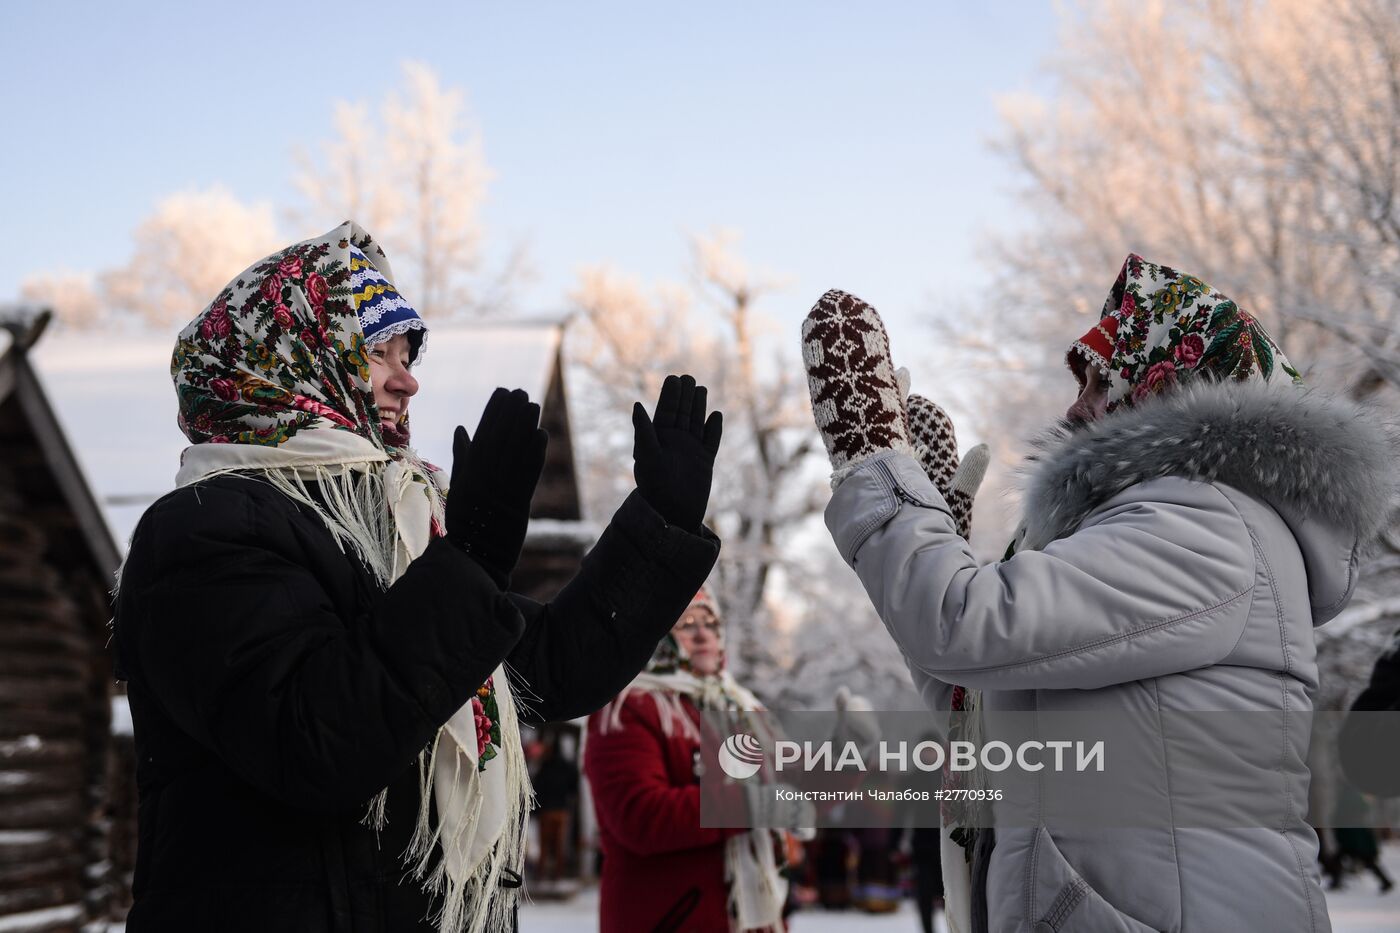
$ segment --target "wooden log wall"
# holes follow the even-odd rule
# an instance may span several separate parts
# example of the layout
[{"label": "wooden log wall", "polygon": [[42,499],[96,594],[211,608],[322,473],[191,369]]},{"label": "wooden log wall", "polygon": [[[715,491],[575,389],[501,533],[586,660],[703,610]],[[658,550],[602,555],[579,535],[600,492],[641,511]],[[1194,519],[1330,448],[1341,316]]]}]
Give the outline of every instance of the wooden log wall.
[{"label": "wooden log wall", "polygon": [[0,465],[0,919],[18,923],[22,914],[34,917],[33,931],[79,931],[86,920],[108,916],[115,894],[110,842],[111,810],[108,782],[111,759],[110,712],[111,672],[100,622],[106,612],[100,586],[91,573],[54,567],[45,556],[49,549],[45,527],[28,512],[14,477]]}]

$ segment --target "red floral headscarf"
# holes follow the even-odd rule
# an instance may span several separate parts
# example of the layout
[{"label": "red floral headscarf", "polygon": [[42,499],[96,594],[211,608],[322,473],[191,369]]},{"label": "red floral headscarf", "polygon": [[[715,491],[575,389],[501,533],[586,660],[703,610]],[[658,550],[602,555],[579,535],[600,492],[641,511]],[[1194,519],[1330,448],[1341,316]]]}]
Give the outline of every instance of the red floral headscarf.
[{"label": "red floral headscarf", "polygon": [[1122,405],[1130,406],[1201,374],[1217,380],[1270,379],[1279,368],[1297,384],[1302,379],[1256,318],[1197,278],[1129,254],[1106,300],[1100,322],[1070,347],[1067,362],[1082,386],[1088,365],[1096,367],[1109,380],[1108,412]]},{"label": "red floral headscarf", "polygon": [[330,428],[352,432],[384,448],[372,387],[365,335],[356,313],[360,298],[352,290],[352,253],[367,257],[386,281],[391,274],[383,250],[358,225],[348,221],[322,236],[293,245],[254,264],[229,283],[208,307],[180,332],[170,366],[179,402],[179,426],[192,443],[234,443],[276,447],[307,428]]}]

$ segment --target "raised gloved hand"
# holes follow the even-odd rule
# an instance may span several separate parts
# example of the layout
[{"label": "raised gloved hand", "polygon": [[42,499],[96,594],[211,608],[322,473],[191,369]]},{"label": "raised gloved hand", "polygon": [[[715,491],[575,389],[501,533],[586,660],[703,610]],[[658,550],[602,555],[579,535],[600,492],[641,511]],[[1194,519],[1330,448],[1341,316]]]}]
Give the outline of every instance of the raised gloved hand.
[{"label": "raised gloved hand", "polygon": [[634,404],[634,476],[638,489],[646,500],[668,523],[693,532],[699,530],[707,508],[715,459],[720,443],[723,427],[723,413],[715,411],[706,416],[707,388],[697,384],[692,376],[668,375],[664,381],[653,417],[649,418],[641,402]]},{"label": "raised gloved hand", "polygon": [[888,334],[876,310],[853,295],[831,289],[814,306],[802,323],[803,358],[808,378],[814,417],[833,465],[833,483],[838,482],[862,461],[884,450],[893,449],[912,454],[903,394],[899,390],[891,360]]},{"label": "raised gloved hand", "polygon": [[870,750],[879,742],[882,732],[871,703],[866,697],[853,693],[843,684],[837,689],[834,699],[836,719],[831,741],[835,747],[840,748],[848,741],[854,741],[863,752]]},{"label": "raised gloved hand", "polygon": [[460,424],[454,436],[451,484],[445,506],[446,536],[479,563],[503,590],[508,589],[510,577],[524,544],[531,500],[542,471],[549,434],[539,427],[540,407],[522,390],[496,389],[485,407],[473,439]]},{"label": "raised gloved hand", "polygon": [[916,458],[931,481],[943,496],[953,514],[958,534],[966,540],[970,535],[971,518],[974,498],[983,480],[990,458],[989,448],[984,444],[975,445],[960,461],[953,423],[942,407],[917,394],[908,396],[907,409]]}]

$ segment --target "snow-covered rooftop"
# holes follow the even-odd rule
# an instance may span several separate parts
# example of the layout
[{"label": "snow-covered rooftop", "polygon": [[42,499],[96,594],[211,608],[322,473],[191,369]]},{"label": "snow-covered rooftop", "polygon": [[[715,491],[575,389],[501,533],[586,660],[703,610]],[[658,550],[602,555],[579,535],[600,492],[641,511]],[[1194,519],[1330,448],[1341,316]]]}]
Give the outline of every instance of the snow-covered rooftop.
[{"label": "snow-covered rooftop", "polygon": [[[174,337],[49,332],[30,353],[50,401],[117,538],[123,548],[147,504],[173,488],[180,453],[188,443],[176,425],[175,393],[168,372]],[[434,325],[425,357],[414,372],[422,387],[410,406],[415,445],[428,461],[450,467],[452,430],[459,422],[472,431],[494,387],[524,388],[534,400],[544,400],[563,329],[559,322]]]}]

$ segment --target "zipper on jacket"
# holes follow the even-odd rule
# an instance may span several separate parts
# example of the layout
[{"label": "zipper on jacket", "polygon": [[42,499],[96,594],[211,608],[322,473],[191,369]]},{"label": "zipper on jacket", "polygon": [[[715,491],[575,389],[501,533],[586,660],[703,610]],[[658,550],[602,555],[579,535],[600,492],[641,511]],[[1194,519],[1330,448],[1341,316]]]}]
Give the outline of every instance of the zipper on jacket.
[{"label": "zipper on jacket", "polygon": [[903,487],[896,484],[894,490],[896,496],[906,502],[919,507],[930,508],[928,504],[917,499],[903,489]]},{"label": "zipper on jacket", "polygon": [[885,460],[879,460],[876,465],[883,481],[896,498],[915,506],[923,508],[936,508],[933,504],[922,500],[916,497],[902,486]]}]

